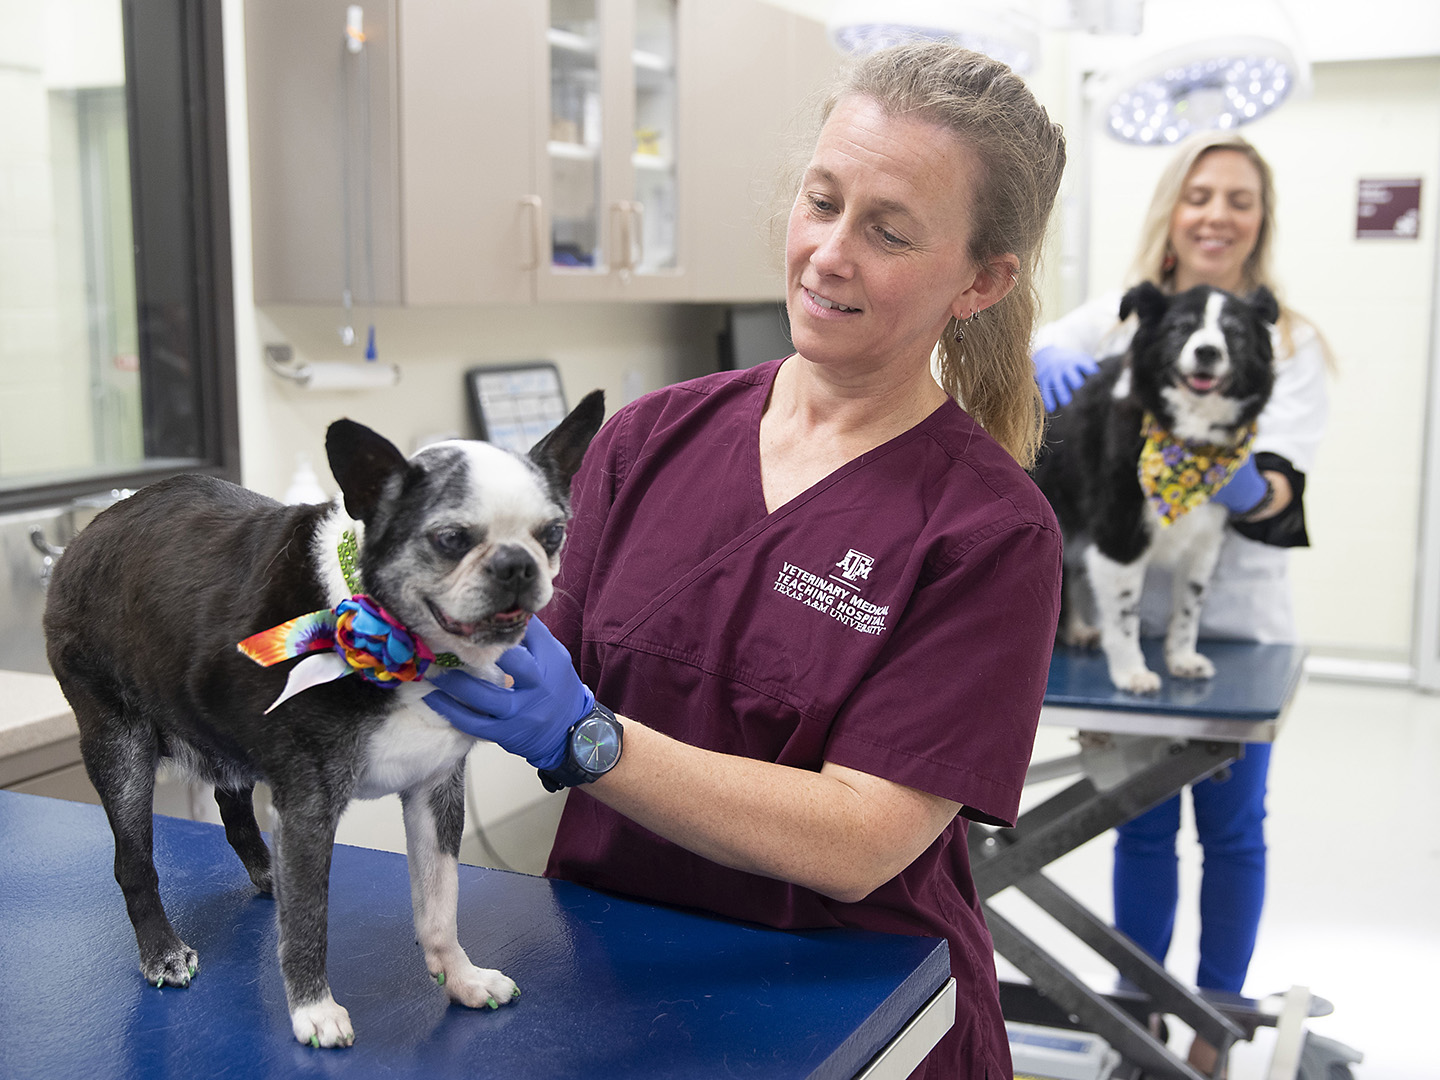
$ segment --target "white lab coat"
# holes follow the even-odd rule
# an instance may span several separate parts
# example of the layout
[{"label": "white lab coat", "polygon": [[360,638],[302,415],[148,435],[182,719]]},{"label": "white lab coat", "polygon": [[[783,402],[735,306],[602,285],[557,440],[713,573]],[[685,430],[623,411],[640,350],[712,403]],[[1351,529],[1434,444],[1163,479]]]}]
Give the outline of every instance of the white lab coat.
[{"label": "white lab coat", "polygon": [[[1200,635],[1267,642],[1291,642],[1297,639],[1288,573],[1287,549],[1252,541],[1228,529],[1216,571],[1202,614]],[[1304,474],[1312,469],[1328,416],[1325,354],[1317,332],[1307,322],[1297,319],[1292,320],[1293,351],[1285,352],[1278,330],[1272,334],[1275,356],[1276,379],[1271,398],[1258,420],[1254,450],[1279,454]],[[1035,332],[1032,350],[1056,344],[1102,358],[1124,352],[1135,332],[1134,317],[1123,323],[1117,317],[1122,294],[1119,290],[1099,296]],[[1170,607],[1169,572],[1151,569],[1142,600],[1142,633],[1163,634]]]}]

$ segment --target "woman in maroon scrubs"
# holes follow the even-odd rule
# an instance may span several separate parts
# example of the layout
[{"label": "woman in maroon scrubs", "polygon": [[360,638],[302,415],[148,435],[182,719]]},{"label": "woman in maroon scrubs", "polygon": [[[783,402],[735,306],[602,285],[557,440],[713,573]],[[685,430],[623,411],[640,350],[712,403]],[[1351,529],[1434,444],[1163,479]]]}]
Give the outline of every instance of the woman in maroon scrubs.
[{"label": "woman in maroon scrubs", "polygon": [[[1011,1076],[989,937],[970,875],[966,821],[1013,825],[1041,704],[1058,608],[1061,541],[1049,508],[1027,477],[1043,417],[1027,348],[1035,309],[1033,268],[1064,163],[1064,139],[1018,78],[999,62],[948,45],[893,48],[861,62],[831,99],[790,215],[785,256],[793,356],[659,390],[622,409],[598,435],[574,484],[574,517],[555,597],[525,639],[502,663],[517,685],[504,691],[463,674],[442,675],[429,702],[460,727],[526,756],[553,785],[583,784],[569,796],[547,873],[591,886],[784,928],[846,927],[947,937],[959,992],[956,1024],[916,1074],[927,1077]],[[619,727],[624,745],[617,761],[590,761],[569,733],[587,716],[586,739]]]}]

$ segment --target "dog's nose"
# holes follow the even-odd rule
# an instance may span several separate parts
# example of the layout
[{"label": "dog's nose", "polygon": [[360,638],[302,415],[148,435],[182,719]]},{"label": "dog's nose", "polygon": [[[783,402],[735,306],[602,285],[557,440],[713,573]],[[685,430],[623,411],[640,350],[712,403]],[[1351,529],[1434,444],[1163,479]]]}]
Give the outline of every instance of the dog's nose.
[{"label": "dog's nose", "polygon": [[497,550],[492,556],[486,568],[487,572],[499,582],[520,584],[534,579],[537,573],[537,567],[530,554],[518,546],[506,546]]},{"label": "dog's nose", "polygon": [[1220,349],[1213,345],[1200,345],[1195,348],[1194,356],[1198,365],[1205,368],[1216,366],[1220,362],[1222,355]]}]

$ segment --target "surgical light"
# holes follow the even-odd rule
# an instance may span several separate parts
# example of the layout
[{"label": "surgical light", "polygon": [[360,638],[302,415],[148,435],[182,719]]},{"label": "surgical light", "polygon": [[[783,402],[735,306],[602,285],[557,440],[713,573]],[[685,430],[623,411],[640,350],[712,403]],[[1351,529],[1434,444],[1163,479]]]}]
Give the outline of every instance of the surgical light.
[{"label": "surgical light", "polygon": [[1120,90],[1108,109],[1106,120],[1109,133],[1126,141],[1138,143],[1174,143],[1196,131],[1237,127],[1268,114],[1288,98],[1295,84],[1293,61],[1274,55],[1227,53],[1196,62],[1168,64],[1154,75],[1138,79],[1129,88]]},{"label": "surgical light", "polygon": [[1123,44],[1129,59],[1110,63],[1091,86],[1091,99],[1103,128],[1114,138],[1139,145],[1168,145],[1203,130],[1236,128],[1264,117],[1291,98],[1309,92],[1310,68],[1298,46],[1298,37],[1283,8],[1271,0],[1248,0],[1239,4],[1215,0],[1202,11],[1181,3],[1148,3],[1143,34]]},{"label": "surgical light", "polygon": [[1039,56],[1039,23],[1030,12],[999,3],[973,3],[962,0],[843,0],[834,4],[826,27],[836,49],[847,54],[863,54],[894,45],[916,41],[947,40],[1000,60],[1022,75],[1032,72]]}]

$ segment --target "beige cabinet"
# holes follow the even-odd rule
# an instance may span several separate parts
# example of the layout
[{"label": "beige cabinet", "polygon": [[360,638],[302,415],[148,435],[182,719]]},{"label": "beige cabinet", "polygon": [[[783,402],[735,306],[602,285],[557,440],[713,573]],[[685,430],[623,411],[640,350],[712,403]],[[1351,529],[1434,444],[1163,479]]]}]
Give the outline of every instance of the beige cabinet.
[{"label": "beige cabinet", "polygon": [[541,256],[536,266],[536,295],[541,300],[594,299],[686,299],[693,252],[682,227],[682,147],[685,136],[679,129],[685,59],[681,47],[681,0],[550,0],[539,5],[545,15],[545,42],[537,118],[536,198],[529,207]]},{"label": "beige cabinet", "polygon": [[783,257],[786,216],[793,194],[786,182],[797,179],[807,157],[819,103],[840,61],[821,24],[756,0],[733,3],[695,3],[684,14],[684,32],[692,48],[687,57],[687,93],[683,128],[686,150],[695,163],[686,186],[690,239],[696,254],[689,288],[691,299],[726,302],[774,299],[783,295]]},{"label": "beige cabinet", "polygon": [[335,0],[245,0],[256,301],[260,303],[429,305],[584,300],[738,300],[780,296],[780,275],[763,218],[787,131],[802,100],[823,81],[833,60],[819,25],[757,0],[391,0],[362,6],[362,47],[346,48],[346,4]]},{"label": "beige cabinet", "polygon": [[357,52],[345,48],[348,4],[340,0],[246,0],[245,11],[255,299],[260,304],[341,304],[348,293],[355,304],[451,304],[528,301],[534,297],[534,278],[524,246],[532,240],[521,202],[535,190],[530,149],[537,78],[537,5],[509,0],[387,0],[360,5],[363,45]]}]

